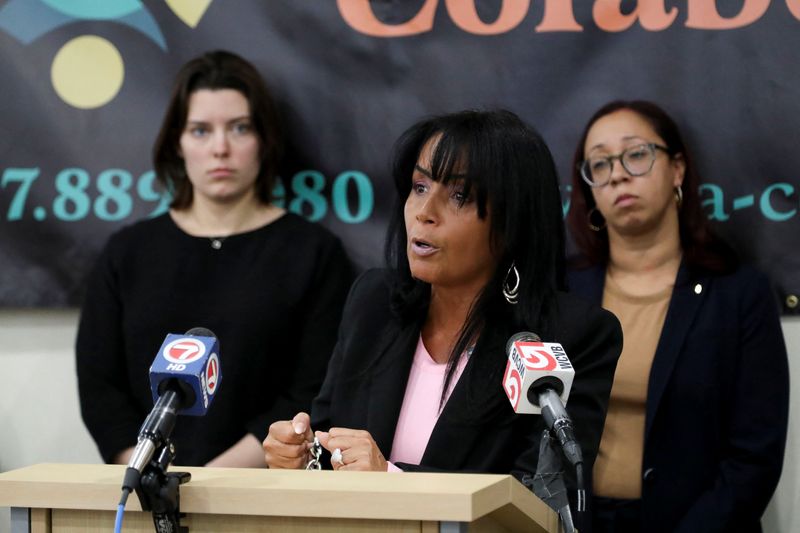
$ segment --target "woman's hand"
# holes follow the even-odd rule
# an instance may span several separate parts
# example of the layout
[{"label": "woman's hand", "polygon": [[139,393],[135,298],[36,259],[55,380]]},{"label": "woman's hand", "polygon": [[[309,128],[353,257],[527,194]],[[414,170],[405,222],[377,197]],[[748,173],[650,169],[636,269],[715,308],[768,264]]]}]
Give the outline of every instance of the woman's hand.
[{"label": "woman's hand", "polygon": [[269,468],[296,469],[305,468],[307,461],[307,454],[313,442],[314,435],[310,427],[310,418],[308,414],[300,412],[290,421],[279,421],[271,424],[268,434],[262,444],[265,460]]},{"label": "woman's hand", "polygon": [[[388,464],[368,431],[343,428],[331,428],[330,432],[318,432],[317,436],[322,446],[332,453],[331,463],[334,470],[361,471],[387,471]],[[336,449],[340,452],[337,457]]]}]

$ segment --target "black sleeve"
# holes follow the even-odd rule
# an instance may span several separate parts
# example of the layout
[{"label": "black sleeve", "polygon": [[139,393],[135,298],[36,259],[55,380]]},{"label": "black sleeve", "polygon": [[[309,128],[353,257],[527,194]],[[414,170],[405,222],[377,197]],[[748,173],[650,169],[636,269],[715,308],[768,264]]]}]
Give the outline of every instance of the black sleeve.
[{"label": "black sleeve", "polygon": [[332,423],[331,403],[337,387],[349,337],[354,326],[353,321],[359,307],[357,294],[362,285],[364,280],[371,276],[371,272],[365,272],[353,283],[346,300],[339,330],[338,338],[327,368],[323,383],[318,394],[314,399],[311,410],[311,425],[313,430],[328,431]]},{"label": "black sleeve", "polygon": [[260,414],[247,423],[247,431],[260,440],[266,438],[270,424],[275,421],[292,419],[299,411],[310,411],[311,402],[320,389],[335,342],[345,300],[353,278],[353,268],[338,239],[330,239],[317,260],[317,267],[312,285],[306,296],[302,321],[294,353],[282,356],[294,358],[291,376],[268,411]]},{"label": "black sleeve", "polygon": [[565,307],[560,314],[567,317],[557,331],[554,340],[562,344],[575,369],[575,375],[572,389],[567,402],[566,409],[574,423],[576,436],[581,445],[586,472],[590,472],[597,456],[603,431],[615,371],[623,346],[623,333],[618,319],[610,312],[597,306],[586,304],[575,297],[570,297],[571,304]]},{"label": "black sleeve", "polygon": [[679,532],[699,531],[712,532],[734,531],[741,523],[757,523],[764,511],[778,483],[782,467],[788,422],[789,386],[788,360],[777,308],[774,302],[768,281],[763,274],[757,273],[753,279],[742,284],[739,323],[738,351],[731,354],[730,364],[736,366],[736,380],[725,413],[728,429],[716,478],[711,486],[697,498],[675,530]]},{"label": "black sleeve", "polygon": [[135,445],[139,428],[144,416],[137,410],[127,373],[122,327],[122,312],[117,275],[112,257],[113,242],[111,240],[99,258],[89,278],[87,293],[81,312],[76,343],[76,364],[81,412],[85,424],[96,443],[104,461],[110,462],[116,454],[127,448]]}]

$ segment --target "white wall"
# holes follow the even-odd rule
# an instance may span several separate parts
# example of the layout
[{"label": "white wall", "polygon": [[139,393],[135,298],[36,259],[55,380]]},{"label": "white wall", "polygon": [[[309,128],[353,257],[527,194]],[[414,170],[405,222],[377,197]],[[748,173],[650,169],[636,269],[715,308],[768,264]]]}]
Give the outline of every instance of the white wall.
[{"label": "white wall", "polygon": [[[41,462],[96,463],[102,461],[80,418],[73,351],[78,315],[76,310],[0,310],[0,368],[4,369],[0,389],[0,472]],[[794,393],[791,402],[791,419],[784,471],[777,491],[762,522],[767,533],[786,533],[800,531],[800,434],[800,394]],[[800,317],[784,318],[783,327],[789,352],[792,383],[797,387],[800,382]],[[8,531],[8,510],[0,508],[0,532]]]},{"label": "white wall", "polygon": [[791,386],[790,397],[790,414],[789,431],[782,475],[775,495],[769,505],[762,521],[763,528],[766,533],[790,533],[800,531],[800,452],[800,404],[800,316],[782,319],[783,330],[788,350]]}]

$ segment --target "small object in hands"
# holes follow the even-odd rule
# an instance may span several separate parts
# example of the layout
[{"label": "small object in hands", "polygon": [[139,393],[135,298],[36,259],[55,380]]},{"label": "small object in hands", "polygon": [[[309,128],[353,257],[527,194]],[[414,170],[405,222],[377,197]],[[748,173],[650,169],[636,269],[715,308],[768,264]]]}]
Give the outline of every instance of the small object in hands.
[{"label": "small object in hands", "polygon": [[306,466],[306,470],[321,470],[321,466],[320,459],[322,451],[322,447],[317,437],[315,437],[311,448],[309,451],[311,457]]},{"label": "small object in hands", "polygon": [[342,452],[340,448],[336,448],[332,453],[331,458],[331,462],[334,463],[339,463],[340,465],[344,465],[343,459]]}]

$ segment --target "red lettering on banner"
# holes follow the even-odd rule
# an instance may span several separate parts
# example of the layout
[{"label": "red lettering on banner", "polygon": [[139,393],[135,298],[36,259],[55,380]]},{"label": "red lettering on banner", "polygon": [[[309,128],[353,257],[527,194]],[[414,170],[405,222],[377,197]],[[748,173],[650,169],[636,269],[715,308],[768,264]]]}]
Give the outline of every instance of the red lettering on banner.
[{"label": "red lettering on banner", "polygon": [[669,27],[677,17],[678,11],[674,6],[667,12],[664,6],[664,0],[655,0],[639,1],[635,10],[627,15],[623,14],[621,8],[622,0],[597,0],[593,7],[593,18],[600,29],[610,32],[620,32],[630,28],[638,18],[641,25],[647,31],[660,31]]},{"label": "red lettering on banner", "polygon": [[[440,0],[426,0],[417,14],[409,21],[398,24],[384,23],[376,17],[369,0],[337,0],[338,9],[345,22],[356,31],[375,37],[404,37],[429,32],[433,29],[435,15]],[[625,15],[622,9],[623,0],[595,0],[592,9],[592,15],[597,28],[607,32],[621,32],[630,28],[638,21],[643,29],[654,32],[666,29],[673,24],[678,14],[678,7],[665,8],[666,0],[638,0],[634,9]],[[478,35],[496,35],[506,33],[519,26],[529,11],[531,0],[502,0],[499,14],[494,22],[485,22],[479,17],[476,6],[476,0],[444,0],[448,14],[454,24],[466,32]],[[686,27],[707,30],[727,30],[751,25],[762,17],[770,5],[770,0],[742,0],[742,6],[738,14],[732,17],[722,17],[717,10],[717,0],[688,0]],[[563,31],[580,32],[584,30],[574,17],[573,0],[544,0],[544,12],[542,20],[535,28],[535,32],[554,32]],[[800,20],[800,0],[785,0],[788,9],[795,18]]]},{"label": "red lettering on banner", "polygon": [[474,0],[446,0],[446,5],[452,21],[463,30],[478,35],[495,35],[505,33],[517,27],[525,17],[530,5],[530,0],[503,0],[499,15],[492,24],[484,23],[478,15]]},{"label": "red lettering on banner", "polygon": [[376,37],[395,37],[408,36],[428,32],[433,28],[434,18],[438,0],[427,0],[419,12],[408,22],[394,25],[381,22],[375,15],[371,8],[369,0],[337,0],[337,5],[341,15],[347,24],[360,33]]},{"label": "red lettering on banner", "polygon": [[[770,0],[744,0],[741,11],[736,16],[728,18],[721,17],[716,8],[716,0],[689,0],[686,26],[691,28],[721,30],[734,29],[749,25],[761,18],[769,7]],[[792,11],[791,2],[797,0],[787,0],[787,4]]]},{"label": "red lettering on banner", "polygon": [[786,0],[787,7],[793,16],[799,20],[800,20],[800,0]]},{"label": "red lettering on banner", "polygon": [[540,24],[536,26],[535,31],[539,32],[564,31],[582,31],[583,29],[577,22],[574,17],[572,2],[545,0],[544,13],[543,18]]}]

